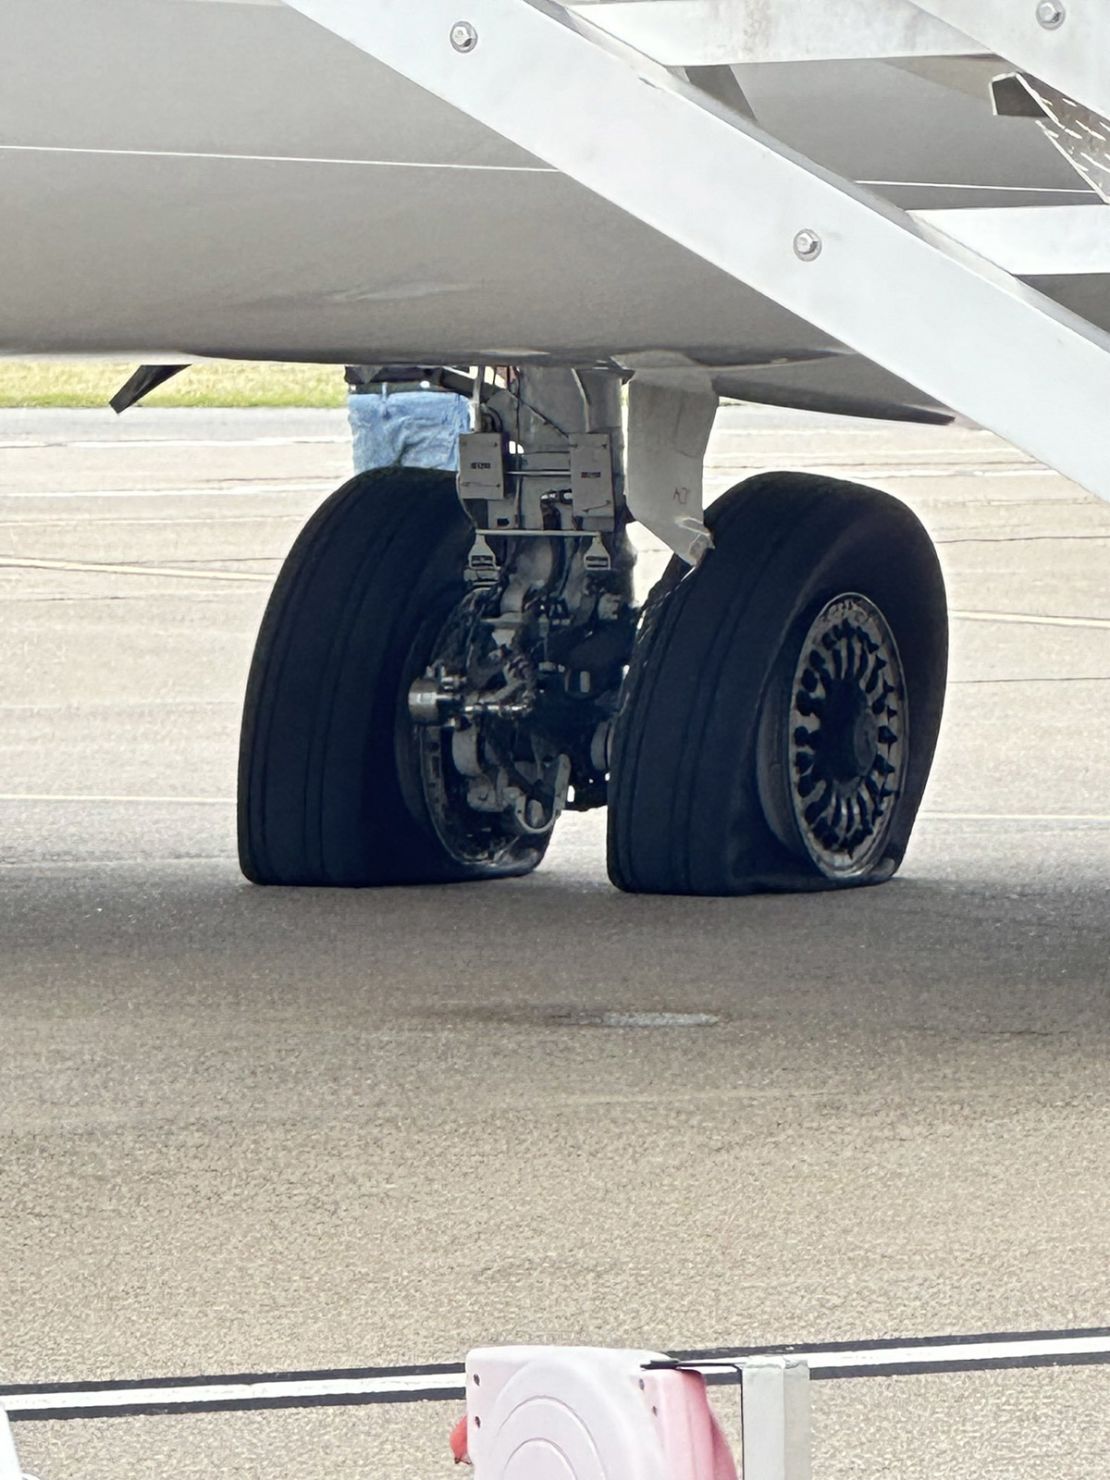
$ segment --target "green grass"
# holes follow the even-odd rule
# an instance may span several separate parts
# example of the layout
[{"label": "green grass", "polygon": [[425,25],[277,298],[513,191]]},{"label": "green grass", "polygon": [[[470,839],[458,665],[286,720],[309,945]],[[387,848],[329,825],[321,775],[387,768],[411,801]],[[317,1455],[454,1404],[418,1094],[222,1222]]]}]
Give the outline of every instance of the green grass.
[{"label": "green grass", "polygon": [[[245,408],[249,407],[330,408],[345,405],[345,388],[341,366],[234,361],[192,365],[144,400],[143,405],[159,407]],[[67,408],[103,407],[137,367],[135,363],[88,360],[40,362],[0,359],[0,408],[62,407]]]}]

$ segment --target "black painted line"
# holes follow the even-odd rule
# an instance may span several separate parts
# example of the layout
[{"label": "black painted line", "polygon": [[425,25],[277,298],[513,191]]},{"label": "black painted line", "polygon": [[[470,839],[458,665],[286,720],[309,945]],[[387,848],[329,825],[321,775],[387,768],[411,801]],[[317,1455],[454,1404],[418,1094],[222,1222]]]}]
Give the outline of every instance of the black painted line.
[{"label": "black painted line", "polygon": [[[391,1403],[458,1400],[464,1395],[464,1369],[461,1364],[416,1365],[224,1376],[208,1376],[14,1385],[0,1389],[0,1403],[13,1421],[58,1420]],[[700,1367],[711,1383],[736,1382],[734,1365],[755,1356],[798,1356],[808,1361],[814,1381],[857,1378],[1061,1367],[1110,1363],[1110,1327],[1062,1330],[880,1339],[869,1341],[706,1349],[673,1353],[671,1363]]]},{"label": "black painted line", "polygon": [[461,1375],[464,1370],[463,1363],[451,1363],[402,1365],[261,1372],[241,1372],[233,1374],[205,1374],[176,1377],[95,1380],[28,1384],[0,1384],[0,1402],[10,1395],[30,1395],[60,1393],[107,1392],[122,1390],[219,1386],[240,1384],[247,1385],[267,1383],[363,1380],[378,1378],[421,1376]]},{"label": "black painted line", "polygon": [[430,1388],[410,1391],[370,1392],[354,1394],[326,1394],[207,1400],[202,1399],[186,1404],[137,1403],[104,1407],[58,1408],[20,1411],[14,1406],[6,1410],[11,1422],[62,1421],[77,1419],[111,1419],[125,1417],[160,1417],[190,1415],[197,1413],[223,1413],[404,1403],[461,1401],[464,1395],[462,1377],[456,1385],[440,1389]]}]

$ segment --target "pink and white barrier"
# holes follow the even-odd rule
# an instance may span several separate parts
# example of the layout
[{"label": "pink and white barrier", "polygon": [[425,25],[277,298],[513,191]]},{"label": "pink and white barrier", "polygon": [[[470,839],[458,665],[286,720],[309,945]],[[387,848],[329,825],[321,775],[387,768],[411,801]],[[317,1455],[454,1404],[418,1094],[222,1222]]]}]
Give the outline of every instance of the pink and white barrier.
[{"label": "pink and white barrier", "polygon": [[451,1439],[456,1459],[474,1465],[475,1480],[737,1480],[741,1472],[745,1480],[811,1480],[808,1368],[785,1357],[752,1359],[738,1365],[740,1371],[742,1468],[738,1465],[709,1402],[703,1372],[674,1365],[666,1356],[648,1351],[545,1347],[505,1347],[474,1350],[466,1361],[467,1415]]}]

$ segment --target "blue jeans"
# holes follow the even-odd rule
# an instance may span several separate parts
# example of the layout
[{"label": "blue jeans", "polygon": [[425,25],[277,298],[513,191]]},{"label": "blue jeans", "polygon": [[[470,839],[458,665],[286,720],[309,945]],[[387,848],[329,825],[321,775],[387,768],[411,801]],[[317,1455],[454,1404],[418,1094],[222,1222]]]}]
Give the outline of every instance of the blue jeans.
[{"label": "blue jeans", "polygon": [[398,466],[432,468],[457,471],[459,458],[458,437],[470,429],[469,404],[464,397],[442,392],[417,390],[384,395],[373,391],[348,396],[348,410],[353,442],[354,465],[356,473],[379,467]]}]

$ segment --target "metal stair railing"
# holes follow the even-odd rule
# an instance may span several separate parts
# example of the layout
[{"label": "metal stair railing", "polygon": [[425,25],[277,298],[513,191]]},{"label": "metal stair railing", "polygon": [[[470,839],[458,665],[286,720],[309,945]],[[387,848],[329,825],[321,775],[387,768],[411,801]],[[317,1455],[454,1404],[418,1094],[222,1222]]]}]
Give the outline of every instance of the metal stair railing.
[{"label": "metal stair railing", "polygon": [[[748,119],[593,25],[567,8],[550,0],[286,0],[287,4],[695,254],[951,408],[1001,436],[1104,498],[1110,498],[1110,440],[1100,433],[1110,401],[1110,333],[1045,296],[927,220],[920,220],[807,159]],[[1015,0],[928,1],[933,15],[959,10],[963,26],[1001,43],[1004,16]],[[1049,58],[1022,54],[1050,72]],[[1107,5],[1090,8],[1105,20]]]}]

